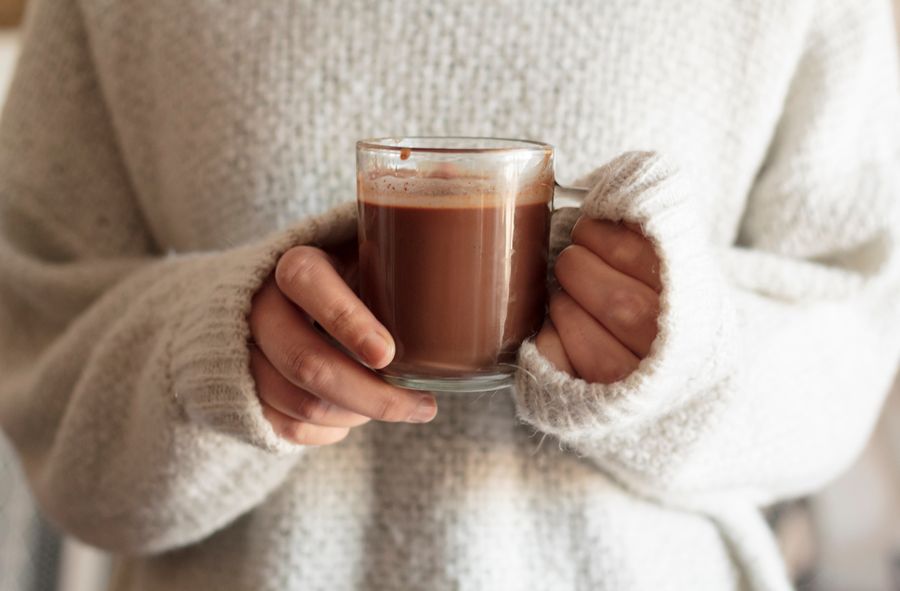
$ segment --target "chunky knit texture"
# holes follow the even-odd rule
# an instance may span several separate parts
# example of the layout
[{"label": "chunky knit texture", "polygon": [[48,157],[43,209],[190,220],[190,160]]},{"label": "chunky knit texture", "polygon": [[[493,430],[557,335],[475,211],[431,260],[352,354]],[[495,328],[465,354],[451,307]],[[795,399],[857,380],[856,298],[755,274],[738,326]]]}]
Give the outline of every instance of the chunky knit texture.
[{"label": "chunky knit texture", "polygon": [[[758,510],[765,503],[814,490],[846,466],[866,441],[900,352],[897,261],[898,115],[897,67],[887,1],[767,0],[752,3],[541,0],[386,2],[297,0],[262,2],[35,0],[0,133],[0,420],[22,457],[32,486],[47,515],[68,532],[120,555],[114,587],[121,590],[450,589],[783,589],[789,586]],[[659,337],[639,370],[618,384],[598,386],[562,375],[526,343],[514,392],[441,398],[438,418],[428,425],[369,424],[337,446],[301,448],[282,442],[263,419],[248,368],[246,315],[254,292],[286,247],[303,242],[327,246],[354,235],[353,142],[357,137],[406,133],[533,137],[556,144],[559,176],[592,188],[583,213],[639,223],[660,251],[663,283]],[[579,212],[565,209],[555,217],[553,243],[558,252]]]}]

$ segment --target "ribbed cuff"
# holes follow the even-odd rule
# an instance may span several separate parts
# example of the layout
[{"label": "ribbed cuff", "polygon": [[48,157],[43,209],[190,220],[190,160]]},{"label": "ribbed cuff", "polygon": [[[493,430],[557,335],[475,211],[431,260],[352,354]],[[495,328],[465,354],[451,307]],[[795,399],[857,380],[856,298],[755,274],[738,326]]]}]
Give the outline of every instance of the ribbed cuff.
[{"label": "ribbed cuff", "polygon": [[515,395],[520,418],[540,430],[567,440],[595,437],[675,407],[696,392],[715,383],[731,371],[734,316],[725,296],[725,284],[715,264],[700,217],[695,213],[692,194],[681,177],[655,153],[633,152],[624,154],[596,171],[589,179],[591,188],[581,212],[594,218],[637,223],[655,247],[660,258],[660,272],[663,288],[660,299],[659,331],[649,353],[636,370],[624,380],[608,385],[588,383],[555,369],[530,341],[520,349]]},{"label": "ribbed cuff", "polygon": [[299,447],[280,438],[263,415],[253,379],[249,370],[249,314],[253,296],[273,270],[280,255],[295,245],[313,244],[325,247],[353,238],[356,230],[356,205],[347,203],[259,242],[228,251],[198,258],[194,262],[197,266],[191,281],[197,286],[180,311],[169,350],[171,377],[176,399],[190,419],[258,447],[275,452],[288,452]]}]

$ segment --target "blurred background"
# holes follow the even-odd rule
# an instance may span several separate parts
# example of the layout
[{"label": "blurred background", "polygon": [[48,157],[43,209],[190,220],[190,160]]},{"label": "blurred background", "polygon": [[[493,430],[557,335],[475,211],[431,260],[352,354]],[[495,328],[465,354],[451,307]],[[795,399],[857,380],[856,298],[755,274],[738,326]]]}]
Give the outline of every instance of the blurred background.
[{"label": "blurred background", "polygon": [[[782,545],[783,551],[800,589],[806,591],[900,591],[900,383],[898,379],[869,446],[850,470],[815,497],[772,508],[770,519]],[[96,591],[105,588],[110,562],[102,553],[63,536],[41,518],[30,497],[17,461],[6,439],[0,432],[0,591]],[[19,44],[19,29],[25,0],[0,0],[0,104],[4,99],[15,65]],[[898,27],[900,31],[900,0],[894,0]]]}]

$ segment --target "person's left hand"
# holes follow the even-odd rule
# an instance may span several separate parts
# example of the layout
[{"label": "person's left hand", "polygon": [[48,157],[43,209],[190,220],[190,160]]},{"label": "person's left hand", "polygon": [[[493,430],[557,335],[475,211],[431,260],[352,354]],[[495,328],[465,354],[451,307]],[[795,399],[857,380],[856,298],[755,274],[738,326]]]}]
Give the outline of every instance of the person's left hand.
[{"label": "person's left hand", "polygon": [[647,354],[657,334],[660,290],[659,260],[652,245],[636,226],[581,216],[572,232],[572,244],[559,255],[555,267],[555,274],[562,290],[551,295],[548,318],[536,338],[537,349],[560,370],[591,383],[612,383],[627,377]]}]

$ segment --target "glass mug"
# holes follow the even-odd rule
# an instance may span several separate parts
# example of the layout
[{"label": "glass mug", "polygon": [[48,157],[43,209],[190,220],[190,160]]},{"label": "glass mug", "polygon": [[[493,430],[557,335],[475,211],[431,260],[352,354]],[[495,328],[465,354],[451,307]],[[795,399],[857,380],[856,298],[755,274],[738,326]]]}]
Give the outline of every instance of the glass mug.
[{"label": "glass mug", "polygon": [[480,392],[508,387],[512,382],[516,352],[521,343],[540,329],[546,312],[546,281],[550,219],[554,198],[580,202],[585,191],[559,187],[554,180],[552,146],[538,142],[488,138],[442,137],[407,137],[363,140],[357,143],[357,193],[359,213],[359,274],[361,299],[396,340],[396,353],[392,362],[379,372],[386,381],[407,388],[443,392]]}]

